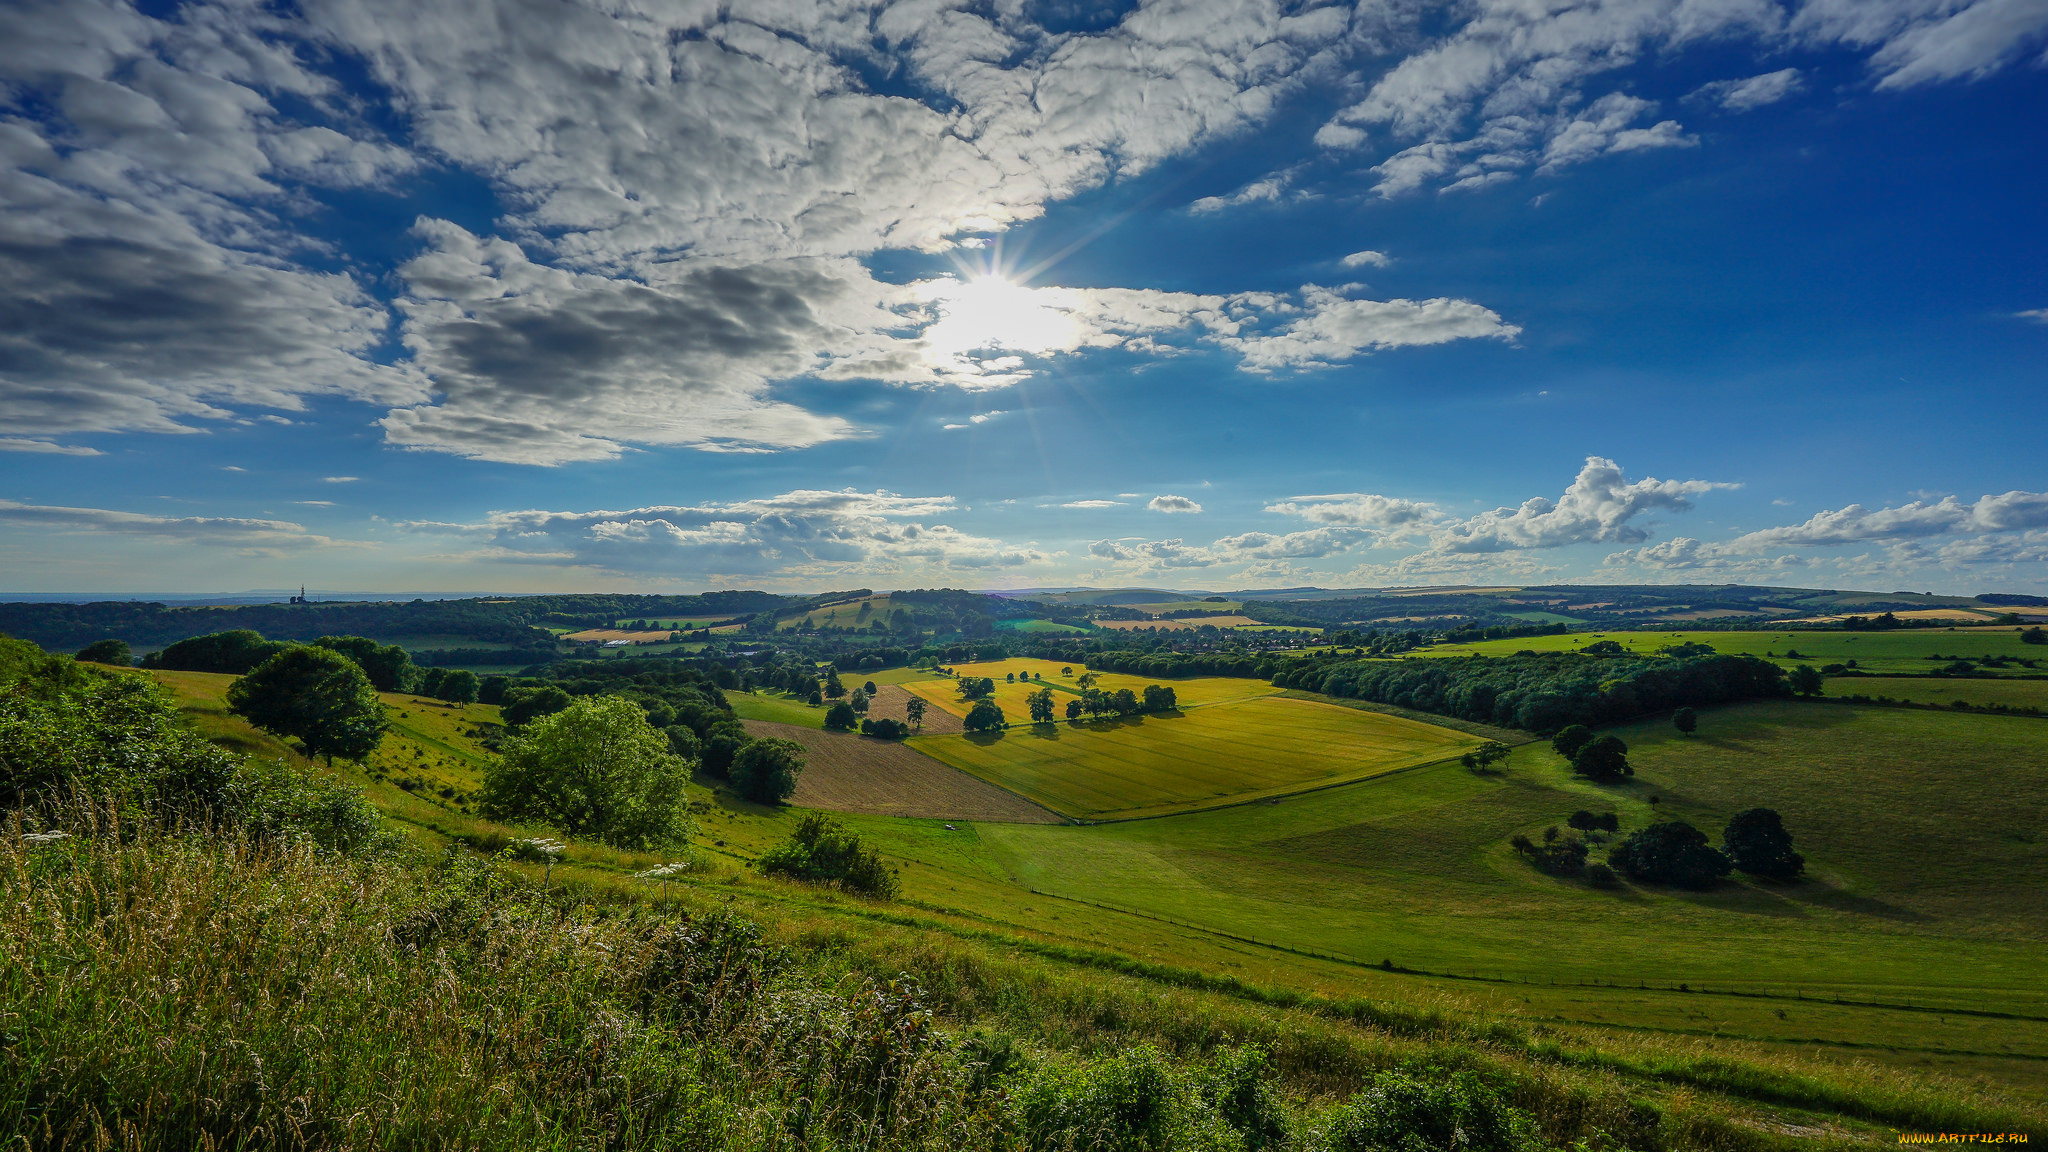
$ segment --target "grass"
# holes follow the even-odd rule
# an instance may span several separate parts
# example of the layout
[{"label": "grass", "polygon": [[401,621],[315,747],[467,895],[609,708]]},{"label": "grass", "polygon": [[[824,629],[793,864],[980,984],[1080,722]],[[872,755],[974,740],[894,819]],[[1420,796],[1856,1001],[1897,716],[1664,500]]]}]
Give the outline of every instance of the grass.
[{"label": "grass", "polygon": [[1039,634],[1054,633],[1085,634],[1089,629],[1042,619],[1000,620],[995,626],[1000,630]]},{"label": "grass", "polygon": [[777,630],[792,630],[802,628],[808,619],[814,628],[834,627],[864,627],[877,619],[886,619],[892,610],[889,594],[884,593],[800,612],[778,620]]},{"label": "grass", "polygon": [[[1152,1037],[1187,1052],[1217,1036],[1274,1037],[1294,1092],[1334,1088],[1331,1053],[1373,1051],[1375,1060],[1483,1061],[1562,1092],[1623,1093],[1664,1110],[1671,1147],[1801,1144],[1813,1135],[1891,1139],[1883,1128],[1989,1130],[2048,1119],[2048,999],[2037,980],[2048,917],[2039,813],[2048,809],[2040,720],[1786,701],[1706,710],[1698,736],[1681,738],[1662,717],[1621,729],[1640,776],[1615,790],[1572,779],[1544,744],[1521,747],[1497,777],[1434,766],[1265,804],[1097,827],[1038,827],[850,816],[843,819],[902,866],[905,900],[886,909],[746,875],[742,863],[785,835],[796,813],[719,796],[699,818],[711,869],[689,881],[679,901],[698,908],[733,900],[790,938],[885,976],[907,971],[936,988],[956,1021],[1003,1021],[1051,1044],[1090,1047]],[[1714,834],[1732,811],[1762,802],[1783,811],[1815,878],[1785,889],[1742,882],[1703,896],[1629,885],[1613,894],[1533,872],[1506,847],[1506,837],[1556,823],[1575,808],[1616,809],[1630,829],[1659,812],[1679,813]],[[373,799],[426,843],[507,830],[365,778]],[[602,901],[646,899],[646,885],[625,875],[652,862],[578,843],[558,872]],[[216,715],[220,738],[267,742],[232,717]],[[1381,1015],[1354,1021],[1340,1005],[1370,1003]]]},{"label": "grass", "polygon": [[[1621,729],[1639,773],[1628,786],[1607,789],[1573,779],[1544,744],[1522,746],[1499,777],[1444,766],[1263,805],[1093,828],[981,827],[980,836],[997,867],[1040,892],[1149,914],[1257,941],[1350,959],[1507,982],[1580,985],[1558,1013],[1676,1026],[1676,1004],[1644,1010],[1649,989],[1698,988],[1780,998],[1773,1011],[1806,996],[2048,1016],[2048,993],[2038,984],[2038,942],[2048,931],[2048,857],[2038,825],[2048,792],[2039,721],[1783,702],[1709,711],[1691,740],[1658,723]],[[1537,833],[1579,808],[1619,811],[1625,832],[1661,813],[1681,815],[1714,835],[1733,812],[1759,804],[1779,809],[1809,859],[1810,881],[1781,888],[1742,882],[1702,895],[1631,886],[1612,893],[1538,874],[1506,847],[1513,833]],[[1727,999],[1700,1008],[1697,996],[1680,997],[1707,1027],[1739,1018],[1750,1034],[1899,1042],[1905,1032],[1927,1037],[1924,1046],[2048,1056],[2048,1033],[1984,1026],[1984,1048],[1965,1039],[1981,1025],[1923,1020],[1892,1034],[1821,1021],[1802,1003],[1784,1021]]]},{"label": "grass", "polygon": [[1825,694],[1838,697],[1853,695],[1882,696],[1919,703],[1949,704],[1959,699],[1975,705],[1996,705],[2048,708],[2048,679],[1979,678],[1831,677],[1826,680]]},{"label": "grass", "polygon": [[1480,743],[1476,738],[1420,722],[1308,701],[1265,698],[1215,704],[1175,713],[1015,727],[996,735],[938,735],[913,738],[912,746],[939,760],[1022,795],[1066,816],[1090,820],[1132,819],[1227,802],[1239,802],[1377,775],[1456,755]]},{"label": "grass", "polygon": [[[1415,653],[1422,657],[1500,656],[1522,651],[1572,651],[1601,639],[1617,641],[1632,652],[1647,654],[1684,642],[1703,642],[1721,653],[1764,656],[1787,668],[1801,663],[1817,665],[1855,660],[1860,670],[1876,673],[1916,673],[1940,666],[1932,656],[2006,656],[2041,661],[2041,668],[2010,667],[2004,675],[2040,675],[2048,672],[2048,647],[2023,644],[2015,630],[2009,629],[1912,629],[1884,632],[1815,631],[1645,632],[1616,631],[1528,637],[1431,647]],[[1801,654],[1797,659],[1785,655],[1794,649]]]},{"label": "grass", "polygon": [[811,707],[802,699],[787,693],[764,689],[753,692],[727,690],[724,694],[735,714],[744,719],[774,722],[823,729],[827,706]]}]

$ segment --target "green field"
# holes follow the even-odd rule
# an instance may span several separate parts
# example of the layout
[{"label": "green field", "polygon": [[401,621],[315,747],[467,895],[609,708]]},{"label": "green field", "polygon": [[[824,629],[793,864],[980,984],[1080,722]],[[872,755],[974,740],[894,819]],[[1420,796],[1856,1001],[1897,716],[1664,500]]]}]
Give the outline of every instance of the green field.
[{"label": "green field", "polygon": [[[704,876],[704,898],[795,919],[802,931],[851,942],[905,929],[900,955],[926,955],[932,939],[986,941],[1003,953],[1118,957],[1190,971],[1507,1030],[1473,1050],[1531,1053],[1546,1076],[1626,1066],[1629,1088],[1679,1115],[1706,1105],[1685,1085],[1749,1077],[1756,1125],[1821,1126],[1828,1138],[1889,1140],[1882,1111],[1787,1106],[1781,1084],[1807,1084],[1860,1101],[1958,1100],[2016,1117],[2048,1115],[2048,995],[2040,978],[2048,926],[2048,864],[2041,828],[2048,803],[2048,728],[2038,720],[1792,701],[1705,710],[1698,735],[1681,738],[1661,716],[1621,730],[1640,775],[1619,789],[1574,780],[1544,743],[1520,747],[1498,776],[1435,765],[1266,803],[1083,828],[842,816],[902,867],[905,899],[882,919],[851,900],[748,874],[743,863],[783,835],[800,812],[749,805],[722,793],[701,817],[703,853],[733,866]],[[1785,888],[1740,881],[1703,895],[1629,885],[1612,892],[1534,872],[1506,846],[1582,807],[1620,812],[1626,832],[1661,812],[1684,816],[1716,836],[1729,813],[1759,803],[1783,811],[1813,878]],[[1174,681],[1209,704],[1090,732],[1060,724],[1056,741],[1015,729],[976,751],[1065,755],[1096,741],[1107,763],[1083,766],[1140,800],[1189,784],[1161,737],[1201,759],[1246,731],[1232,716],[1290,706],[1374,723],[1391,718],[1299,700],[1242,695],[1269,688],[1258,681]],[[378,755],[472,787],[483,753],[464,732],[485,712],[456,713],[392,697],[398,727]],[[429,842],[511,830],[341,767],[404,827]],[[282,748],[218,710],[229,677],[164,674],[214,735],[261,752]],[[649,861],[578,842],[558,875],[632,896]],[[1343,725],[1303,748],[1259,741],[1260,767],[1325,755],[1359,729]],[[950,680],[899,668],[841,678],[910,684],[950,693]],[[1864,680],[1831,684],[1868,691],[1902,681]],[[1148,984],[1140,996],[1179,996],[1171,984]],[[2028,692],[2041,681],[1996,685]]]},{"label": "green field", "polygon": [[1825,695],[1837,697],[1860,695],[1875,698],[1881,696],[1914,703],[1932,703],[1946,705],[1959,700],[1975,705],[1999,705],[2048,709],[2048,679],[1936,677],[1831,677],[1826,680]]},{"label": "green field", "polygon": [[1725,654],[1744,654],[1770,657],[1782,665],[1842,663],[1854,659],[1861,670],[1880,673],[1921,673],[1939,664],[1930,656],[1963,657],[2002,656],[2037,661],[2038,669],[2015,666],[2003,670],[2008,674],[2048,674],[2048,646],[2024,644],[2015,629],[1964,629],[1904,629],[1887,632],[1812,631],[1671,632],[1582,632],[1420,648],[1414,655],[1429,657],[1502,656],[1525,650],[1543,652],[1572,651],[1599,640],[1614,640],[1633,652],[1649,654],[1683,642],[1702,642]]},{"label": "green field", "polygon": [[823,729],[827,706],[811,707],[800,698],[781,692],[763,689],[753,692],[726,690],[724,695],[736,715],[744,719],[790,724]]},{"label": "green field", "polygon": [[1085,634],[1089,629],[1042,619],[1001,620],[996,624],[997,630],[1021,632],[1033,634],[1056,633]]},{"label": "green field", "polygon": [[995,735],[938,735],[913,738],[912,747],[1070,817],[1093,820],[1131,819],[1296,791],[1380,774],[1457,755],[1479,743],[1478,739],[1431,725],[1309,701],[1266,698],[1216,704],[1175,713],[1015,727]]},{"label": "green field", "polygon": [[[1003,871],[1041,893],[1137,911],[1269,944],[1422,970],[1548,984],[1674,989],[1681,983],[1725,991],[1987,1009],[2048,1018],[2040,945],[2048,930],[2048,758],[2038,720],[1787,702],[1709,710],[1691,739],[1658,722],[1621,729],[1639,776],[1613,789],[1574,779],[1546,744],[1523,745],[1500,776],[1480,776],[1450,764],[1265,804],[1094,828],[981,825],[978,836]],[[1535,872],[1506,846],[1513,833],[1537,834],[1578,808],[1618,811],[1626,834],[1659,812],[1689,819],[1715,836],[1733,812],[1759,804],[1780,810],[1809,861],[1809,881],[1783,887],[1742,881],[1703,895],[1630,885],[1613,893]],[[1996,1044],[2048,1058],[2048,1030],[2035,1028],[2025,1043],[2005,1038]],[[1752,1021],[1749,1027],[1784,1036],[1812,1023]],[[1630,1001],[1633,995],[1577,992],[1590,1005]]]}]

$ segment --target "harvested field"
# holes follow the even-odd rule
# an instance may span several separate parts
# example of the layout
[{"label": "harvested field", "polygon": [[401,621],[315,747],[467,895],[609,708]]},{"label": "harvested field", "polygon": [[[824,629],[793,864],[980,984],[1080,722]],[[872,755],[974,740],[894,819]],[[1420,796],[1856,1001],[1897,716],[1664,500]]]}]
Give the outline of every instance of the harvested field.
[{"label": "harvested field", "polygon": [[1204,617],[1152,620],[1098,620],[1093,622],[1097,627],[1119,630],[1127,630],[1139,628],[1157,628],[1163,630],[1187,630],[1210,624],[1219,628],[1234,628],[1258,624],[1253,618],[1240,615],[1219,615]]},{"label": "harvested field", "polygon": [[1058,815],[1009,792],[946,765],[900,743],[763,721],[744,721],[750,735],[794,740],[805,748],[808,760],[790,803],[807,808],[888,816],[1043,824],[1062,823]]},{"label": "harvested field", "polygon": [[671,630],[651,630],[641,631],[614,629],[590,629],[565,635],[563,639],[573,641],[603,641],[622,640],[647,643],[668,641],[671,637]]},{"label": "harvested field", "polygon": [[[870,719],[890,718],[909,723],[905,707],[914,694],[899,685],[877,683],[877,692],[871,701],[868,713]],[[955,734],[965,732],[961,718],[941,708],[928,706],[924,715],[922,731],[926,733]]]}]

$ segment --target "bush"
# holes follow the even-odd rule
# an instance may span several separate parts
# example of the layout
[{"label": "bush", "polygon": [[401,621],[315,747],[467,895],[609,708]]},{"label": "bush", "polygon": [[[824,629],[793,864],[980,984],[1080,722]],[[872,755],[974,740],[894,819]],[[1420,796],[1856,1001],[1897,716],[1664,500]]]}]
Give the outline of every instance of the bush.
[{"label": "bush", "polygon": [[1595,862],[1586,866],[1583,875],[1586,881],[1598,887],[1613,887],[1619,883],[1619,878],[1616,872],[1606,864]]},{"label": "bush", "polygon": [[78,661],[104,664],[126,667],[133,663],[131,650],[127,642],[119,639],[104,639],[88,645],[78,651],[73,658]]},{"label": "bush", "polygon": [[1698,724],[1697,712],[1692,707],[1681,707],[1673,713],[1672,721],[1675,729],[1684,734],[1690,735],[1697,730]]},{"label": "bush", "polygon": [[1732,866],[1727,857],[1708,845],[1707,837],[1692,825],[1680,820],[1665,820],[1632,833],[1610,852],[1608,859],[1610,865],[1634,879],[1692,889],[1705,889],[1713,886],[1729,873]]},{"label": "bush", "polygon": [[862,720],[861,728],[862,734],[888,740],[902,740],[910,734],[910,728],[906,723],[890,718],[883,718],[872,720]]},{"label": "bush", "polygon": [[1314,1147],[1327,1152],[1515,1152],[1540,1146],[1533,1121],[1471,1072],[1444,1073],[1432,1069],[1418,1077],[1400,1072],[1383,1072],[1334,1115]]},{"label": "bush", "polygon": [[691,766],[672,753],[667,735],[651,726],[639,705],[617,695],[582,698],[561,711],[538,720],[507,742],[503,759],[486,770],[482,794],[483,812],[494,819],[542,821],[571,836],[591,836],[624,849],[645,850],[685,843],[689,828],[685,790]]},{"label": "bush", "polygon": [[1788,881],[1798,878],[1803,872],[1803,857],[1792,849],[1792,837],[1785,829],[1778,813],[1768,808],[1754,808],[1739,813],[1730,820],[1723,833],[1724,851],[1734,868],[1765,879]]},{"label": "bush", "polygon": [[180,671],[245,674],[286,647],[285,643],[265,640],[254,630],[242,629],[193,637],[178,641],[144,657],[142,667]]},{"label": "bush", "polygon": [[900,882],[875,851],[836,821],[814,812],[801,818],[789,839],[766,850],[756,864],[764,874],[779,875],[802,881],[834,883],[846,890],[881,899],[893,899],[899,894]]},{"label": "bush", "polygon": [[1511,838],[1510,842],[1517,852],[1529,859],[1534,866],[1547,874],[1561,876],[1576,876],[1582,872],[1589,850],[1584,841],[1574,836],[1559,837],[1556,827],[1547,829],[1544,841],[1538,842],[1519,834]]},{"label": "bush", "polygon": [[757,803],[778,804],[793,795],[798,777],[805,765],[803,748],[797,742],[781,739],[754,739],[741,744],[732,757],[728,776],[740,796]]},{"label": "bush", "polygon": [[506,725],[516,728],[524,726],[542,717],[560,712],[570,706],[572,698],[565,690],[555,684],[507,689],[502,695],[501,716]]}]

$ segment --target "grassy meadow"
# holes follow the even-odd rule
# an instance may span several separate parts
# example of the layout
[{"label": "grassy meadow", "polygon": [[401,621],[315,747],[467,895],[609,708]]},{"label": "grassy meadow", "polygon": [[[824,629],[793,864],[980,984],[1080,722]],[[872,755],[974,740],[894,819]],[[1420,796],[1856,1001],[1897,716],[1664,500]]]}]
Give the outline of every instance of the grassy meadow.
[{"label": "grassy meadow", "polygon": [[1767,657],[1782,665],[1844,663],[1854,659],[1860,671],[1887,674],[1923,673],[1942,664],[1935,657],[1969,657],[2000,656],[2038,661],[2039,668],[2009,667],[2001,671],[2006,675],[2048,675],[2048,646],[2023,644],[2015,627],[1994,628],[1907,629],[1885,632],[1816,631],[1640,632],[1573,633],[1437,646],[1418,650],[1415,655],[1427,657],[1502,656],[1521,651],[1573,651],[1600,640],[1614,640],[1633,653],[1650,654],[1683,642],[1707,643],[1718,653]]},{"label": "grassy meadow", "polygon": [[1976,706],[1999,705],[2048,709],[2048,679],[1928,677],[1829,677],[1825,683],[1825,694],[1831,696],[1861,695],[1871,697],[1885,696],[1912,703],[1949,705],[1959,700]]},{"label": "grassy meadow", "polygon": [[[1459,732],[1221,678],[1175,682],[1180,715],[1004,732],[999,738],[917,737],[911,746],[1062,811],[1131,815],[1358,776],[1374,777],[1265,802],[1090,826],[1035,826],[844,815],[901,870],[904,898],[889,907],[753,875],[746,863],[786,835],[801,811],[746,804],[705,781],[692,869],[675,887],[685,907],[733,906],[772,925],[781,938],[836,949],[849,965],[910,972],[942,989],[961,1019],[1003,1020],[1081,1048],[1148,1037],[1271,1036],[1293,1081],[1314,1093],[1319,1069],[1360,1044],[1389,1060],[1476,1061],[1600,1100],[1618,1092],[1698,1127],[1700,1146],[1759,1149],[1890,1140],[1950,1115],[1954,1129],[2048,1118],[2048,845],[2048,725],[2032,719],[1785,700],[1703,710],[1698,734],[1681,737],[1662,716],[1617,729],[1639,774],[1616,788],[1577,780],[1544,742],[1520,746],[1496,774],[1438,762],[1477,741]],[[1619,813],[1624,834],[1660,814],[1683,816],[1715,837],[1730,814],[1758,804],[1779,809],[1808,860],[1809,880],[1779,887],[1741,879],[1703,895],[1625,883],[1612,891],[1537,873],[1507,845],[1582,808]],[[437,789],[474,790],[486,754],[467,733],[493,712],[428,706],[392,696],[394,728],[367,771],[335,766],[424,845],[525,833],[472,816]],[[602,902],[649,902],[655,889],[629,875],[658,860],[577,842],[555,877]],[[293,755],[219,706],[230,677],[161,672],[209,735],[257,755]],[[1041,660],[958,667],[994,679],[1006,712],[1021,722],[1026,688],[1001,678],[1024,667],[1044,673],[1064,704],[1075,683]],[[949,676],[897,669],[841,678],[902,684],[943,706],[958,702]],[[1932,640],[1945,655],[1994,633],[1853,634],[1855,640]],[[810,709],[772,694],[731,693],[735,710]],[[1898,694],[1896,680],[1833,681],[1829,691]],[[1961,695],[1982,685],[2030,692],[2039,681],[1943,680]],[[1101,686],[1143,688],[1143,678],[1102,674]],[[428,788],[398,788],[401,773],[427,780]]]}]

